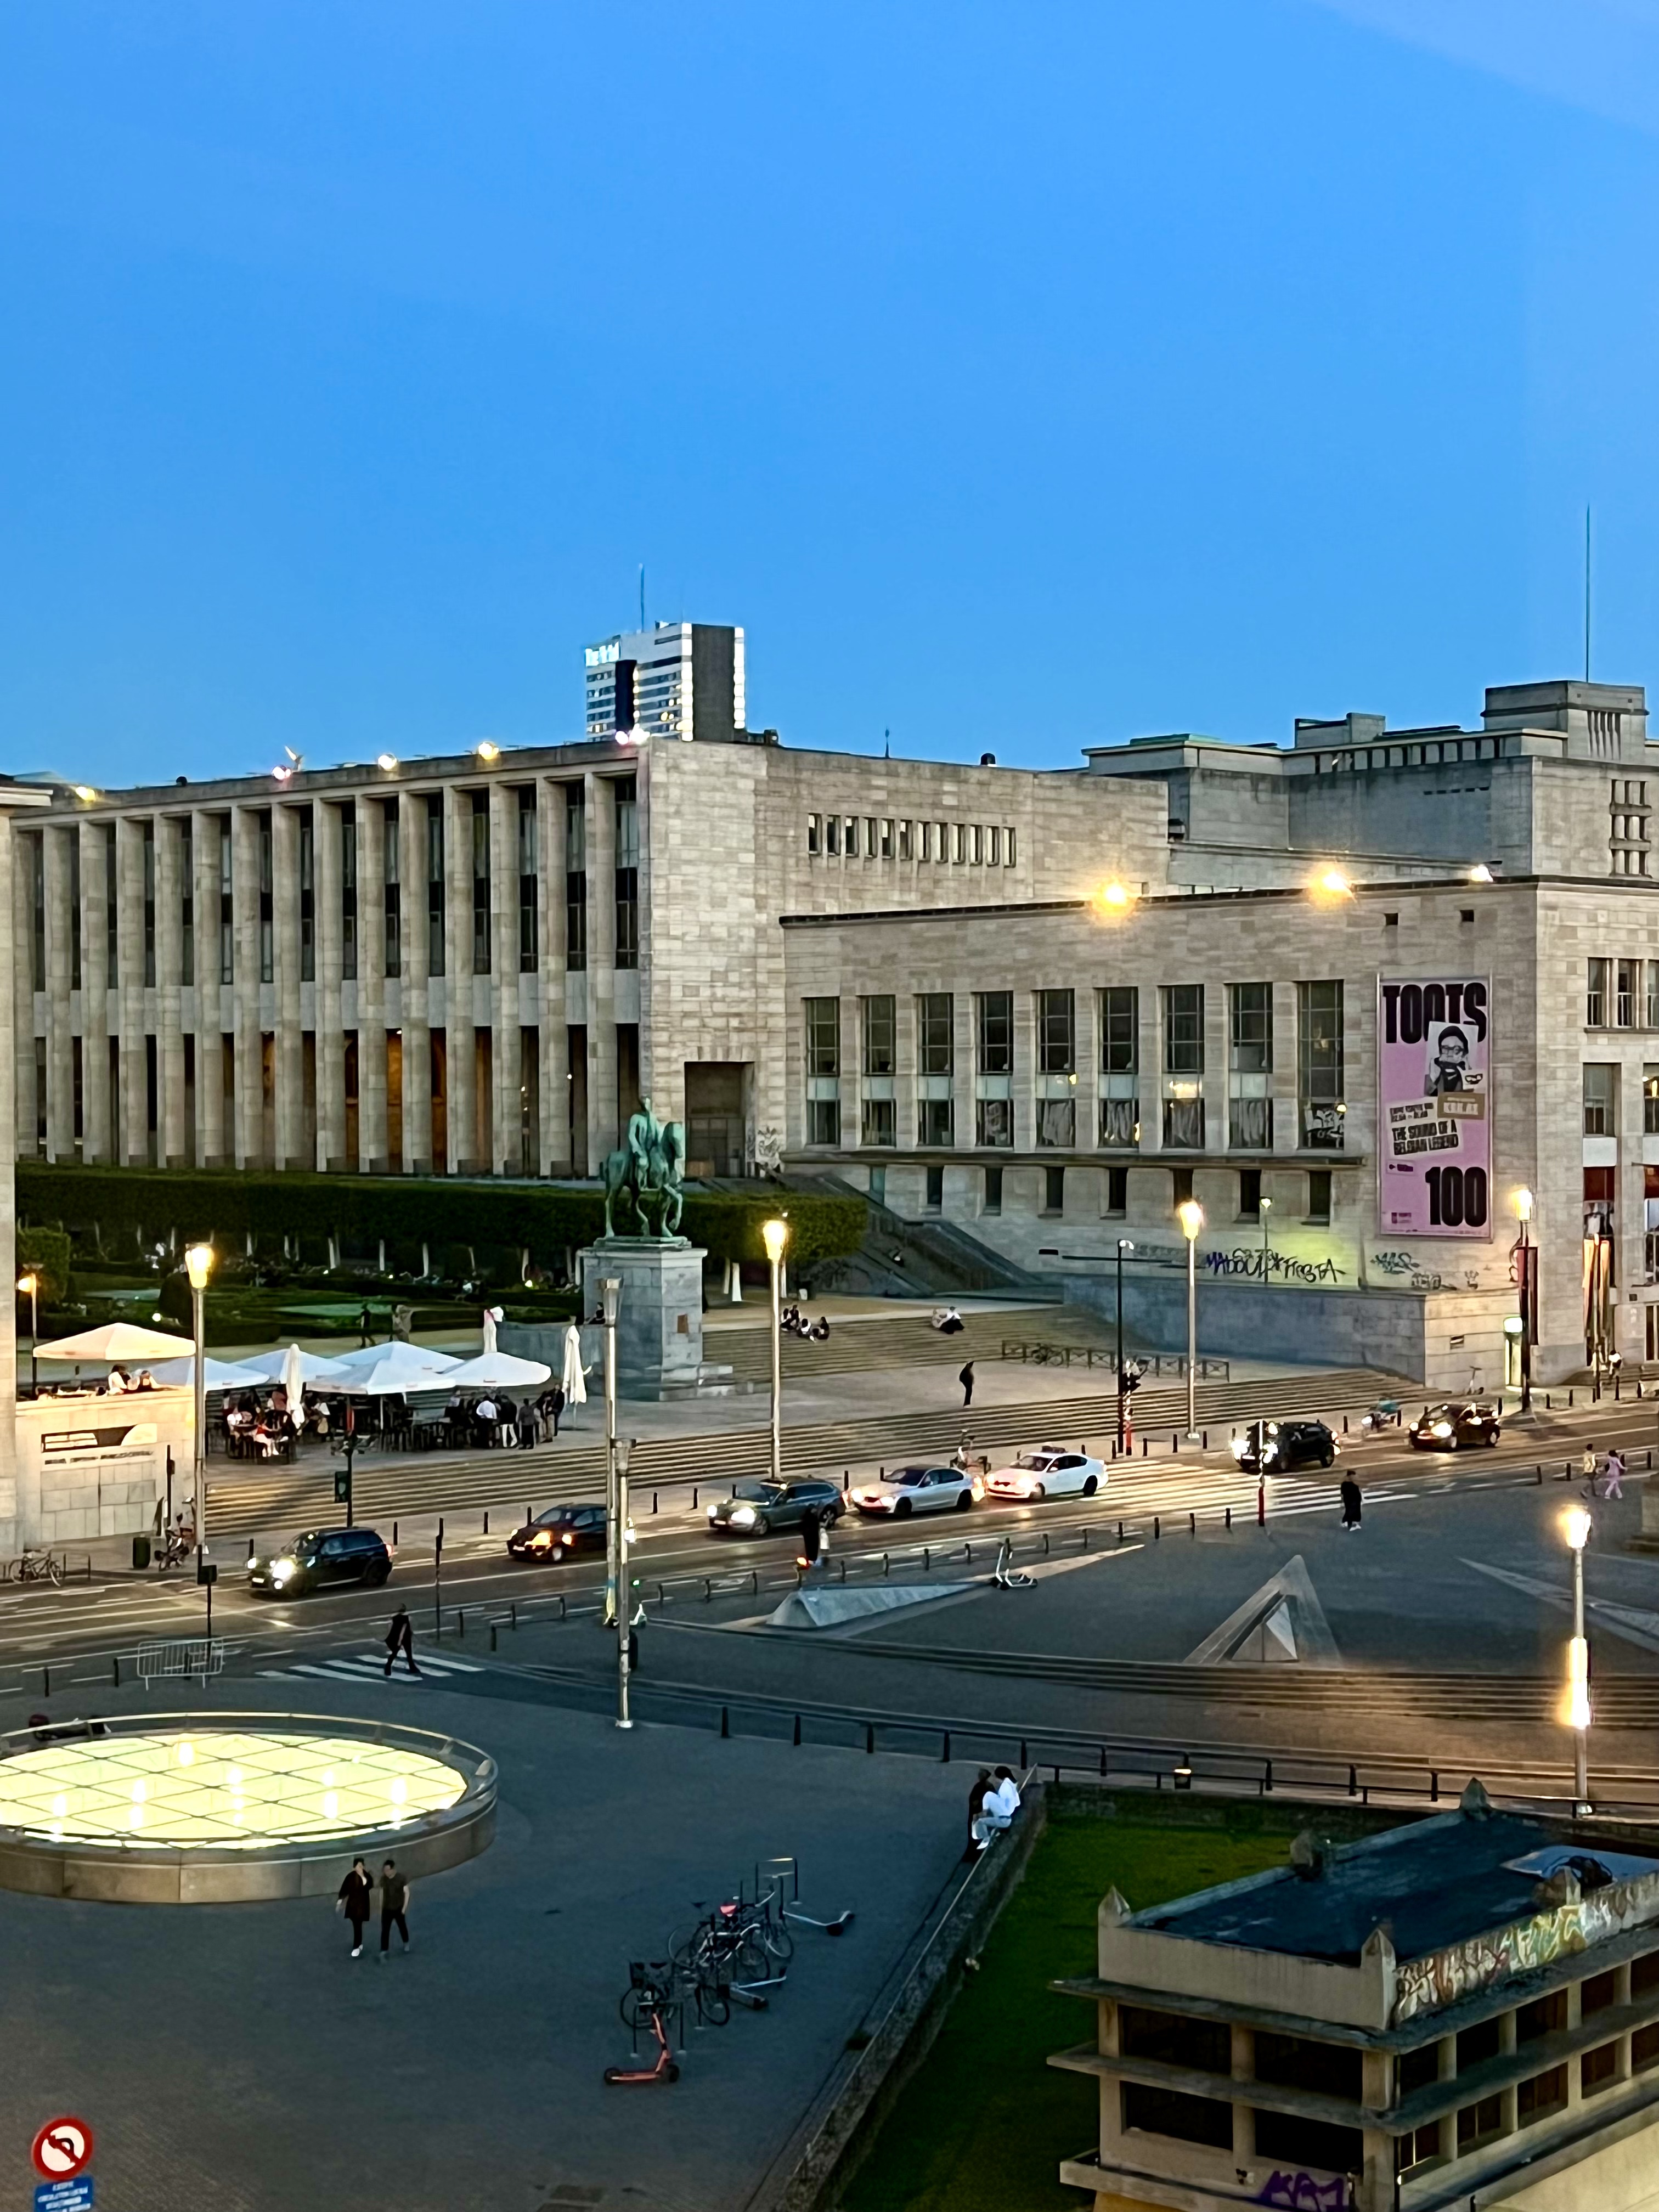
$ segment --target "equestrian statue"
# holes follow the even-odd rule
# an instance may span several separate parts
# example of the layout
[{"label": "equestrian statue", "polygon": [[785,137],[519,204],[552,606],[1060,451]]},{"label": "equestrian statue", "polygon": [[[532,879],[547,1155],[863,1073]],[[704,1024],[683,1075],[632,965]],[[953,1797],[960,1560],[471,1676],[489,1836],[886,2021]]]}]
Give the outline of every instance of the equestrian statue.
[{"label": "equestrian statue", "polygon": [[626,1195],[643,1237],[666,1243],[677,1237],[684,1204],[683,1174],[687,1154],[684,1125],[678,1121],[658,1122],[648,1098],[643,1098],[629,1122],[623,1146],[608,1155],[602,1164],[605,1189],[605,1237],[615,1238],[611,1206],[617,1197]]}]

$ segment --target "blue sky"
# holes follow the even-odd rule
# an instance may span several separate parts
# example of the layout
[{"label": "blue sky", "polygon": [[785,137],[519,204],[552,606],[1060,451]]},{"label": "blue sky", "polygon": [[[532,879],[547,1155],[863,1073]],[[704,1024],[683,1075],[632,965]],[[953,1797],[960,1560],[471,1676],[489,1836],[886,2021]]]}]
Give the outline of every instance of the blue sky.
[{"label": "blue sky", "polygon": [[1175,727],[1282,740],[1295,714],[1473,719],[1483,684],[1577,672],[1583,506],[1596,514],[1595,673],[1651,681],[1659,634],[1659,0],[1160,0],[929,4],[374,0],[0,0],[0,763],[106,782],[264,768],[289,744],[316,762],[579,734],[581,643],[630,622],[644,562],[650,612],[746,625],[751,719],[812,744],[1060,763],[1085,744]]}]

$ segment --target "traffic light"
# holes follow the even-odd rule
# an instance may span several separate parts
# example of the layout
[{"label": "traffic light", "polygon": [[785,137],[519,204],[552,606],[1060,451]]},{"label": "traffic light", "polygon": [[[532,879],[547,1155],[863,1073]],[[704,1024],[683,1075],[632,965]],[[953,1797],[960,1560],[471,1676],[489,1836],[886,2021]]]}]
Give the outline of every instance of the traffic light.
[{"label": "traffic light", "polygon": [[335,1502],[349,1505],[351,1502],[352,1478],[349,1468],[336,1469],[333,1479]]}]

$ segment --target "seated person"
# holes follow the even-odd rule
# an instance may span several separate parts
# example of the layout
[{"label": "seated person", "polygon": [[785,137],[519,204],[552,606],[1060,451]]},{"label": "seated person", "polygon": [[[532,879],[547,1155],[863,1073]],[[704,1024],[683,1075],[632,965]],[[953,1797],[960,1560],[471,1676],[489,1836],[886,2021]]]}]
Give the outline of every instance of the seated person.
[{"label": "seated person", "polygon": [[137,1391],[153,1391],[156,1387],[153,1376],[148,1369],[143,1369],[139,1372],[135,1387]]},{"label": "seated person", "polygon": [[110,1370],[106,1384],[107,1395],[123,1395],[131,1388],[125,1372],[117,1365]]}]

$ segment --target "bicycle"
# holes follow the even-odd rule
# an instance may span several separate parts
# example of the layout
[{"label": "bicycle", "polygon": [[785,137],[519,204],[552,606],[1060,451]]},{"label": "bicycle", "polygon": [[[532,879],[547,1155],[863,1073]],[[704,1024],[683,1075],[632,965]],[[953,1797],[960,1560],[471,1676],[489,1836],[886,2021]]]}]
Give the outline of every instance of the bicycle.
[{"label": "bicycle", "polygon": [[755,1916],[756,1908],[740,1899],[719,1904],[690,1930],[679,1930],[671,1940],[670,1956],[677,1969],[755,2009],[765,2008],[768,2000],[761,1992],[767,1984],[782,1980],[782,1972],[770,1970],[786,1961],[774,1958]]},{"label": "bicycle", "polygon": [[63,1562],[54,1553],[26,1549],[20,1556],[10,1561],[5,1571],[5,1579],[21,1583],[33,1582],[47,1582],[55,1587],[62,1587],[64,1578]]}]

